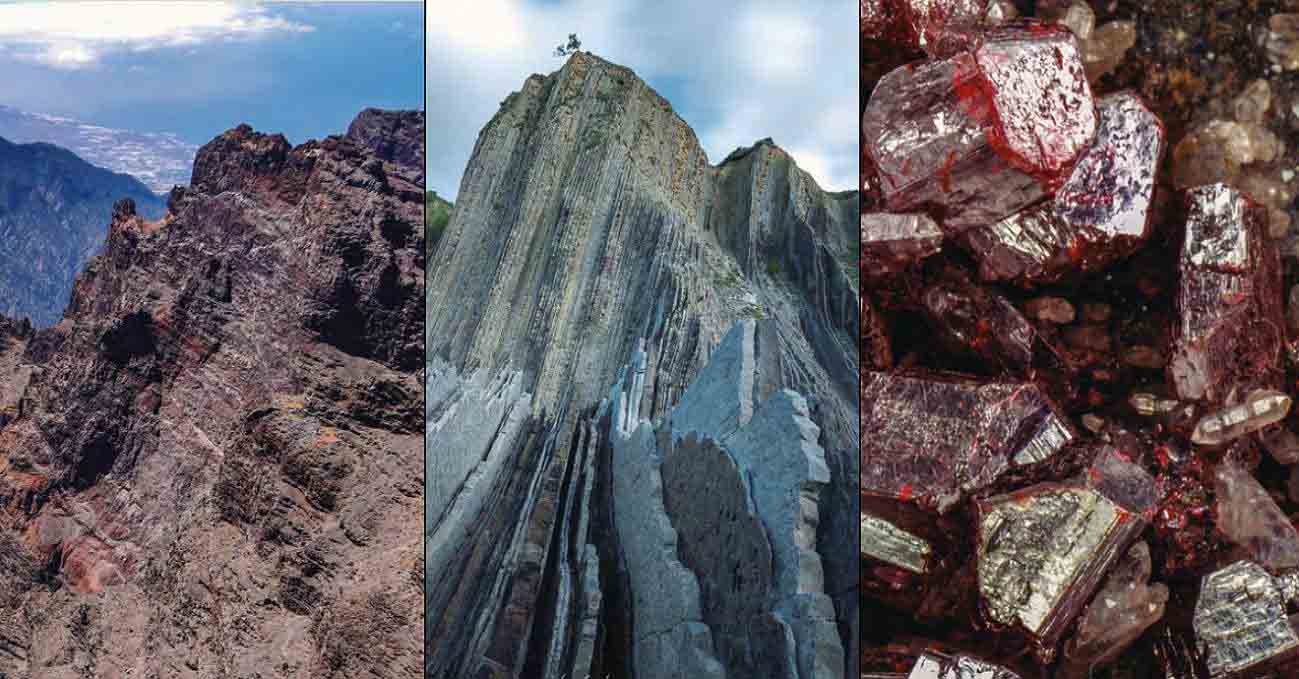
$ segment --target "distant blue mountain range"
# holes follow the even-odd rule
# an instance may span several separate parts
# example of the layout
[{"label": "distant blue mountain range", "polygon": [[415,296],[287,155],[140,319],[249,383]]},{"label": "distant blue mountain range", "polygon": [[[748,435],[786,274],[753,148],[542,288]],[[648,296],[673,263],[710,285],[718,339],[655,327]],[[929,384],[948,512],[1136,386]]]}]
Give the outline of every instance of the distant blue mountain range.
[{"label": "distant blue mountain range", "polygon": [[108,231],[114,202],[124,198],[135,200],[138,213],[152,219],[160,218],[165,209],[165,201],[137,178],[92,165],[69,150],[45,143],[17,144],[0,137],[0,315],[16,318],[27,317],[37,326],[47,326],[60,321],[76,275],[103,244]]},{"label": "distant blue mountain range", "polygon": [[98,126],[67,118],[31,113],[0,105],[0,136],[14,143],[46,142],[68,149],[92,164],[135,177],[159,195],[164,195],[175,185],[188,185],[197,147],[172,134],[139,132]]}]

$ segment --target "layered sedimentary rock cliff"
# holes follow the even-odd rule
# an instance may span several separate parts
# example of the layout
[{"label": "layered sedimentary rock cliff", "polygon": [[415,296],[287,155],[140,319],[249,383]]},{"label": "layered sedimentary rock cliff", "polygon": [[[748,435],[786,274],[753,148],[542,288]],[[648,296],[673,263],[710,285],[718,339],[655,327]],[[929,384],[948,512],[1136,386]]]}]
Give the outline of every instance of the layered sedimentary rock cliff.
[{"label": "layered sedimentary rock cliff", "polygon": [[[78,277],[65,318],[51,329],[18,334],[23,354],[14,361],[0,348],[0,450],[0,676],[16,678],[109,677],[412,677],[420,673],[422,540],[418,529],[422,486],[422,339],[424,278],[421,167],[385,160],[366,139],[342,135],[293,147],[283,138],[240,127],[220,135],[198,153],[191,187],[173,191],[161,221],[144,220],[129,200],[116,205],[104,251]],[[418,117],[392,114],[401,126],[422,126]],[[21,386],[18,406],[5,405],[12,386]]]},{"label": "layered sedimentary rock cliff", "polygon": [[102,245],[114,202],[124,198],[133,199],[140,214],[153,218],[160,217],[165,202],[133,177],[93,166],[67,150],[46,143],[14,144],[0,137],[0,314],[30,319],[37,326],[49,326],[61,319],[75,276]]},{"label": "layered sedimentary rock cliff", "polygon": [[[754,666],[800,679],[851,676],[855,645],[857,384],[857,194],[825,192],[778,147],[766,139],[711,166],[694,134],[667,102],[627,69],[579,52],[557,74],[530,77],[483,130],[465,174],[450,221],[429,263],[428,677],[745,677]],[[715,556],[738,569],[753,569],[754,579],[737,583],[735,570],[718,569]]]}]

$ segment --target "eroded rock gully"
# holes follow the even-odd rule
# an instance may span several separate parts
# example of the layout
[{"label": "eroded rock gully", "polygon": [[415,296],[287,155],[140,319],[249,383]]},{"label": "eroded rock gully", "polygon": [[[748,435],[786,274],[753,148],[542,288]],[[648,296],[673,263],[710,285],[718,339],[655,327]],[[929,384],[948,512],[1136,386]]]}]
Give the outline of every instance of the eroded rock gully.
[{"label": "eroded rock gully", "polygon": [[[421,163],[407,164],[412,152],[375,151],[371,136],[337,136],[293,147],[284,139],[242,126],[222,134],[198,152],[192,186],[172,191],[164,218],[146,222],[128,200],[115,207],[105,249],[78,277],[63,321],[41,332],[0,323],[0,676],[13,678],[114,677],[412,677],[420,673],[422,543],[417,525],[422,487],[422,338],[424,278]],[[365,127],[396,127],[407,140],[422,138],[422,116],[374,111]]]},{"label": "eroded rock gully", "polygon": [[430,262],[428,344],[428,677],[749,677],[855,677],[857,548],[857,239],[858,194],[825,192],[769,139],[735,152],[713,167],[693,133],[667,102],[627,69],[580,52],[555,74],[530,77],[484,128],[465,174],[450,222]]}]

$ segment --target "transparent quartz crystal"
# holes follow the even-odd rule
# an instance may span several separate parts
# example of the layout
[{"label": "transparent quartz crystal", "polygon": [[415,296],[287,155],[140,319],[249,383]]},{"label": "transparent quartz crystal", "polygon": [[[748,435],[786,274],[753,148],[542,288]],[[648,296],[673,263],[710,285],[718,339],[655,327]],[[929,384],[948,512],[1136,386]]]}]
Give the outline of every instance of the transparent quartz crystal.
[{"label": "transparent quartz crystal", "polygon": [[1215,469],[1216,527],[1229,540],[1251,555],[1254,561],[1274,572],[1299,568],[1299,532],[1269,494],[1251,473],[1234,462],[1224,462]]},{"label": "transparent quartz crystal", "polygon": [[1291,398],[1282,392],[1269,389],[1260,389],[1251,393],[1244,402],[1207,414],[1199,420],[1192,434],[1192,442],[1199,445],[1216,446],[1261,429],[1284,419],[1291,406]]}]

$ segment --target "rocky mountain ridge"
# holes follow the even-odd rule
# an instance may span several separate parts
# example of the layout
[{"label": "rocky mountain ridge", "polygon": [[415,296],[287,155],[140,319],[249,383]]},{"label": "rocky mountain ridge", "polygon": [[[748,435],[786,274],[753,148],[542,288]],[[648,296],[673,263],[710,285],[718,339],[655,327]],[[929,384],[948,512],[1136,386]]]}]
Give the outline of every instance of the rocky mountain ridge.
[{"label": "rocky mountain ridge", "polygon": [[16,144],[0,137],[0,314],[27,318],[42,328],[60,320],[76,274],[103,245],[114,202],[126,197],[134,201],[140,214],[153,218],[161,217],[165,202],[133,177],[93,166],[66,149],[43,143]]},{"label": "rocky mountain ridge", "polygon": [[[430,261],[428,344],[428,668],[430,677],[743,676],[746,666],[778,667],[775,677],[855,677],[857,548],[857,193],[827,193],[768,139],[711,166],[693,131],[662,98],[628,69],[579,52],[557,74],[531,76],[483,129],[461,184],[453,214]],[[738,562],[776,575],[751,582],[759,603],[744,603],[725,585],[727,574],[705,568],[702,554],[765,543],[772,554]],[[746,461],[750,447],[731,436],[746,424],[777,439],[804,442],[772,452],[777,460],[805,460],[803,478]],[[678,445],[710,450],[708,480],[726,492],[674,495],[672,479],[689,481]],[[750,637],[720,622],[737,605],[764,630]],[[658,558],[678,576],[658,590],[646,570]],[[724,428],[702,426],[711,408],[740,410]],[[734,516],[737,524],[704,529],[683,516]],[[797,416],[757,407],[780,395]],[[749,501],[758,487],[783,500],[770,506]],[[677,537],[706,536],[692,557]]]},{"label": "rocky mountain ridge", "polygon": [[[424,249],[422,231],[422,168],[385,160],[370,138],[338,136],[295,146],[242,125],[215,138],[196,154],[192,185],[172,191],[163,218],[150,222],[129,199],[116,204],[105,250],[78,276],[64,319],[50,329],[18,334],[19,358],[0,350],[0,450],[0,564],[0,636],[0,675],[18,679],[78,677],[410,677],[420,672],[422,541],[416,528],[422,490],[422,394]],[[375,113],[411,139],[424,136],[419,115]]]}]

